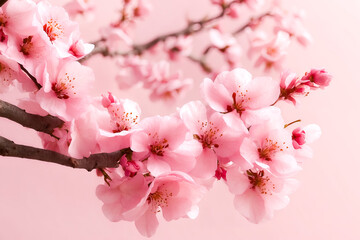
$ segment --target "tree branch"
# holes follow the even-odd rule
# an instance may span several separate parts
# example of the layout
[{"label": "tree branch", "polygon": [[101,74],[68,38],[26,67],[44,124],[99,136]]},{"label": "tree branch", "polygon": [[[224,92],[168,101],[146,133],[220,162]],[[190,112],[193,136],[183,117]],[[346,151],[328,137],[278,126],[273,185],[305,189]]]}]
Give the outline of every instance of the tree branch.
[{"label": "tree branch", "polygon": [[52,135],[55,128],[61,127],[65,123],[60,119],[50,115],[45,116],[41,116],[33,114],[28,113],[22,109],[16,106],[1,100],[0,101],[0,116],[11,120],[20,124],[25,127],[31,128],[37,131],[46,133]]},{"label": "tree branch", "polygon": [[[208,24],[217,20],[223,17],[228,9],[235,3],[242,3],[244,0],[235,0],[231,2],[222,6],[221,12],[217,15],[213,17],[209,18],[204,18],[198,21],[190,21],[186,27],[178,31],[166,34],[161,35],[146,43],[142,44],[133,45],[132,49],[126,52],[118,52],[110,53],[106,47],[99,47],[98,44],[101,40],[96,41],[96,46],[92,53],[82,59],[79,60],[79,62],[82,62],[97,54],[101,54],[104,56],[125,56],[134,54],[136,55],[140,55],[146,50],[150,49],[158,43],[165,40],[170,37],[176,37],[190,35],[199,32],[205,28]],[[104,40],[106,39],[101,39]]]},{"label": "tree branch", "polygon": [[267,12],[255,18],[252,18],[245,24],[244,25],[233,32],[232,33],[234,36],[239,34],[244,31],[247,27],[251,27],[250,26],[259,24],[262,20],[264,18],[268,16],[273,16],[271,12]]},{"label": "tree branch", "polygon": [[125,154],[132,150],[128,149],[124,149],[110,153],[103,153],[93,154],[86,158],[79,159],[70,157],[53,151],[17,144],[12,141],[0,136],[0,155],[5,156],[25,158],[37,160],[59,164],[65,166],[82,169],[86,169],[87,171],[91,171],[98,168],[115,168],[119,166],[118,162],[121,157]]},{"label": "tree branch", "polygon": [[7,1],[8,0],[0,0],[0,7],[4,5]]}]

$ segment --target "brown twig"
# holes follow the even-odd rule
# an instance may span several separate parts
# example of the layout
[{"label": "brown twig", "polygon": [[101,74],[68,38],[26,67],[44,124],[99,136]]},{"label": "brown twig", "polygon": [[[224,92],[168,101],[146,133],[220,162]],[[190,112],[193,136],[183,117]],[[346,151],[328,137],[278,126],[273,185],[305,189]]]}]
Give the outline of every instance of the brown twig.
[{"label": "brown twig", "polygon": [[115,168],[119,166],[118,162],[121,157],[122,156],[130,151],[128,148],[117,151],[110,153],[103,153],[93,154],[88,157],[85,157],[81,159],[74,158],[52,151],[33,147],[22,145],[17,144],[12,141],[0,136],[0,155],[3,156],[17,157],[37,160],[54,163],[74,168],[85,169],[88,171],[98,168]]},{"label": "brown twig", "polygon": [[37,81],[37,79],[28,72],[27,69],[25,69],[23,65],[19,64],[21,69],[22,69],[22,70],[34,83],[38,89],[41,89],[42,87]]},{"label": "brown twig", "polygon": [[169,38],[172,37],[187,36],[199,32],[205,28],[209,24],[221,18],[225,15],[227,10],[234,4],[243,2],[243,0],[235,0],[231,2],[222,6],[221,12],[217,15],[213,17],[209,18],[204,18],[198,21],[190,21],[186,27],[178,31],[166,34],[161,35],[144,44],[136,44],[132,46],[132,49],[126,52],[118,52],[110,53],[106,47],[102,47],[98,46],[101,41],[95,41],[96,45],[95,50],[86,57],[78,61],[82,62],[97,54],[101,54],[104,56],[119,56],[136,55],[140,55],[146,50],[150,49],[158,43],[164,41]]},{"label": "brown twig", "polygon": [[252,18],[245,24],[236,30],[232,32],[232,36],[233,34],[234,36],[239,34],[243,32],[246,28],[252,26],[252,25],[256,25],[264,18],[269,16],[273,16],[273,15],[270,11],[268,12],[267,12],[257,17],[253,18]]},{"label": "brown twig", "polygon": [[1,100],[0,101],[0,117],[3,117],[18,123],[25,127],[31,128],[37,131],[46,133],[52,135],[55,128],[61,127],[65,123],[60,119],[50,115],[45,116],[41,116],[33,114],[28,113],[22,109],[16,106]]}]

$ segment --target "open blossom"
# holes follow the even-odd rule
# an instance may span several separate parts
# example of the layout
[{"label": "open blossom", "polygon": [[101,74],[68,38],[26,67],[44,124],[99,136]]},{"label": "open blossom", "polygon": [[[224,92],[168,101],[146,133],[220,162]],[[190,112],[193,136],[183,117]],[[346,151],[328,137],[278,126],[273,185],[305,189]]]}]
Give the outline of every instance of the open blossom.
[{"label": "open blossom", "polygon": [[237,211],[248,220],[254,223],[258,223],[266,219],[272,218],[274,210],[278,210],[286,207],[289,202],[289,198],[288,195],[292,193],[297,186],[297,181],[293,179],[277,177],[268,171],[255,168],[244,171],[236,167],[228,169],[226,182],[231,193],[235,194],[234,204]]},{"label": "open blossom", "polygon": [[277,25],[275,28],[275,32],[282,31],[286,32],[292,37],[296,38],[297,41],[304,46],[306,46],[312,42],[312,38],[305,28],[302,22],[304,17],[304,12],[297,9],[294,11],[285,11],[281,9],[277,9],[277,11],[274,11],[274,14]]},{"label": "open blossom", "polygon": [[261,45],[258,44],[257,48],[259,52],[259,56],[255,64],[256,68],[258,66],[264,65],[265,66],[265,70],[269,70],[273,68],[277,70],[281,70],[282,68],[282,63],[287,53],[288,46],[290,45],[290,39],[289,34],[285,32],[279,31],[274,39],[265,42]]},{"label": "open blossom", "polygon": [[4,34],[9,35],[18,34],[29,35],[35,31],[36,26],[33,24],[37,8],[35,3],[30,0],[11,0],[13,1],[8,1],[1,7],[0,14],[0,25],[1,29]]},{"label": "open blossom", "polygon": [[146,80],[150,73],[149,74],[150,69],[148,68],[149,62],[139,56],[132,56],[132,55],[128,57],[119,57],[116,62],[116,63],[119,68],[119,70],[116,77],[116,80],[120,89],[127,89],[136,85],[137,84]]},{"label": "open blossom", "polygon": [[96,190],[96,195],[104,204],[102,208],[104,215],[111,221],[115,221],[126,220],[124,213],[136,207],[144,197],[147,193],[148,189],[148,183],[144,177],[140,174],[138,174],[133,177],[122,177],[115,171],[108,173],[112,180],[109,186],[105,184],[98,186]]},{"label": "open blossom", "polygon": [[0,55],[0,93],[6,92],[9,88],[9,86],[14,84],[14,80],[17,80],[21,85],[21,89],[27,91],[35,91],[36,89],[35,85],[34,84],[22,71],[18,63],[7,58],[2,55]]},{"label": "open blossom", "polygon": [[228,157],[233,155],[237,152],[243,133],[235,131],[227,126],[221,114],[213,111],[207,111],[204,105],[199,101],[191,102],[183,106],[180,111],[180,115],[193,137],[202,147],[202,153],[197,158],[196,164],[194,168],[191,172],[191,175],[199,178],[203,178],[207,179],[214,176],[217,168],[218,168],[218,156],[223,157]]},{"label": "open blossom", "polygon": [[196,161],[195,157],[200,154],[200,148],[191,145],[191,142],[185,140],[187,130],[182,121],[175,117],[166,116],[164,117],[156,116],[143,119],[136,127],[139,131],[133,133],[131,137],[131,150],[142,154],[148,157],[146,162],[148,170],[150,171],[152,175],[157,176],[165,172],[171,171],[180,171],[189,172],[194,166]]},{"label": "open blossom", "polygon": [[43,70],[44,76],[40,83],[44,86],[36,93],[36,98],[42,108],[51,114],[59,117],[65,120],[71,120],[82,113],[88,106],[88,100],[87,95],[90,88],[90,84],[95,78],[91,69],[75,61],[65,61],[65,60],[58,63],[50,64],[47,68]]},{"label": "open blossom", "polygon": [[148,237],[152,236],[155,233],[159,223],[157,217],[158,213],[162,212],[162,215],[166,221],[176,220],[180,218],[196,218],[198,214],[198,207],[197,205],[205,193],[205,189],[201,186],[197,184],[186,174],[179,172],[170,172],[161,175],[153,179],[146,194],[133,210],[127,211],[124,215],[135,222],[136,227],[141,234]]},{"label": "open blossom", "polygon": [[72,1],[67,3],[64,7],[65,9],[68,13],[71,18],[73,18],[78,15],[83,15],[88,16],[88,18],[92,17],[93,13],[95,9],[95,5],[93,1],[91,0],[72,0]]},{"label": "open blossom", "polygon": [[130,139],[131,135],[134,131],[134,127],[138,124],[140,120],[141,110],[138,104],[128,99],[118,99],[109,93],[107,97],[103,96],[102,99],[102,103],[103,107],[107,109],[108,117],[102,121],[107,123],[101,127],[99,141],[98,141],[102,151],[111,152],[116,150],[130,147]]},{"label": "open blossom", "polygon": [[72,41],[71,35],[80,30],[77,23],[70,20],[68,15],[64,9],[60,7],[49,5],[51,4],[45,1],[42,1],[37,4],[39,27],[44,31],[40,31],[40,36],[50,45],[54,46],[57,52],[60,57],[65,57],[69,56],[68,50],[72,44],[71,39]]},{"label": "open blossom", "polygon": [[243,129],[255,123],[268,118],[272,111],[277,111],[277,110],[267,106],[269,106],[276,101],[279,95],[279,87],[278,82],[269,77],[259,77],[252,79],[251,74],[244,69],[237,68],[231,71],[225,71],[218,75],[214,81],[210,79],[205,79],[202,85],[202,89],[205,99],[211,108],[222,113],[228,113],[224,116],[226,121],[236,125],[238,128]]},{"label": "open blossom", "polygon": [[37,74],[36,69],[42,68],[45,66],[47,59],[55,59],[56,51],[50,46],[46,42],[38,33],[33,35],[17,35],[9,39],[9,46],[4,53],[4,55],[17,62],[21,64],[33,75],[37,78],[41,78],[42,73]]},{"label": "open blossom", "polygon": [[240,154],[249,162],[254,163],[257,167],[268,170],[272,173],[278,176],[284,176],[292,174],[300,170],[300,169],[294,156],[294,149],[292,145],[292,139],[289,132],[281,126],[277,126],[270,121],[265,122],[267,123],[252,126],[249,132],[249,136],[244,139],[240,147]]},{"label": "open blossom", "polygon": [[150,97],[153,100],[163,99],[164,100],[174,100],[179,97],[185,92],[190,89],[193,84],[193,80],[189,78],[182,79],[181,73],[179,72],[172,74],[170,72],[170,64],[165,61],[161,61],[154,64],[148,64],[147,69],[147,75],[144,80],[144,87],[149,89],[152,91]]}]

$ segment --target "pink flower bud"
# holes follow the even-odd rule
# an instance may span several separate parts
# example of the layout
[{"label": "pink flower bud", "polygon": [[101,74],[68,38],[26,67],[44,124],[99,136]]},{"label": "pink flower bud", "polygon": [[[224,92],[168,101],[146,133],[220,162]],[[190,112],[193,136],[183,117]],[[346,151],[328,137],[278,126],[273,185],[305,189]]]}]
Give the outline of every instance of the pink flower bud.
[{"label": "pink flower bud", "polygon": [[302,80],[309,80],[310,82],[310,86],[313,87],[317,87],[312,84],[316,84],[318,87],[323,88],[329,85],[330,82],[332,78],[332,76],[323,69],[320,70],[316,69],[312,69],[310,72],[305,74],[302,78]]},{"label": "pink flower bud", "polygon": [[305,132],[304,130],[300,128],[297,128],[293,130],[292,135],[292,143],[294,148],[296,149],[300,149],[301,147],[302,144],[303,146],[306,142],[305,139]]}]

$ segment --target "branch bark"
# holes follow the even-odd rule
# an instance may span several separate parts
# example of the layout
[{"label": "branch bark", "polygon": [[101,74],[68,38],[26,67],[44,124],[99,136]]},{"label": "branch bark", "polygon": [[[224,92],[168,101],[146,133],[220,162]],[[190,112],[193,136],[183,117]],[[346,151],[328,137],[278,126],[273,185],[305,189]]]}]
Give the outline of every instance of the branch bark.
[{"label": "branch bark", "polygon": [[93,154],[88,157],[85,157],[81,159],[74,158],[49,150],[42,149],[23,145],[19,145],[10,140],[0,136],[0,155],[5,156],[25,158],[37,160],[54,163],[74,168],[82,169],[86,169],[87,171],[91,171],[98,168],[115,168],[119,166],[118,160],[125,154],[129,153],[130,149],[124,149],[110,153],[103,153]]},{"label": "branch bark", "polygon": [[37,131],[45,133],[52,135],[55,128],[61,127],[65,123],[60,119],[50,115],[45,116],[41,116],[33,114],[28,113],[22,109],[16,106],[1,100],[0,101],[0,117],[3,117],[18,123],[25,127],[31,128]]}]

